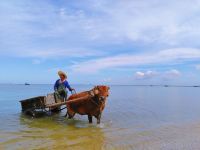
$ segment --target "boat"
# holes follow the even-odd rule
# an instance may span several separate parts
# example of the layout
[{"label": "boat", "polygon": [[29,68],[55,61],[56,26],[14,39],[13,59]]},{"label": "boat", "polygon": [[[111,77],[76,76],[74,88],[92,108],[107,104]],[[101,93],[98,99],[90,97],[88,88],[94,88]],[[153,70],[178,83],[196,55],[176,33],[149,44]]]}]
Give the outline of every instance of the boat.
[{"label": "boat", "polygon": [[200,86],[196,85],[197,86],[192,86],[195,87],[200,87]]},{"label": "boat", "polygon": [[29,83],[25,83],[25,85],[31,85]]}]

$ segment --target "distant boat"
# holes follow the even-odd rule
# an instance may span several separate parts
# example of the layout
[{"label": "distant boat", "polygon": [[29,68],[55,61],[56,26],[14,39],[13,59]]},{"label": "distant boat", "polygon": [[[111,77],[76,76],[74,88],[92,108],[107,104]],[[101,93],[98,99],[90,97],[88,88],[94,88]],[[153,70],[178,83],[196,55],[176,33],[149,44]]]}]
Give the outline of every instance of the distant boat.
[{"label": "distant boat", "polygon": [[200,87],[200,86],[192,86],[195,87]]},{"label": "distant boat", "polygon": [[164,85],[164,87],[169,87],[169,85]]},{"label": "distant boat", "polygon": [[25,85],[31,85],[29,83],[25,83]]}]

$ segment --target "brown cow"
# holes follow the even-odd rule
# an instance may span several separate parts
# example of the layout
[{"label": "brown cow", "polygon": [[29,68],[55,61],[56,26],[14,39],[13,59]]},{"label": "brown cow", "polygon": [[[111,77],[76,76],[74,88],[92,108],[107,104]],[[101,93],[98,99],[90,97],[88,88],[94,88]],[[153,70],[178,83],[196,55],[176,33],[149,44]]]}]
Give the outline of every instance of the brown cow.
[{"label": "brown cow", "polygon": [[67,117],[67,114],[69,119],[75,117],[73,116],[77,113],[81,115],[88,115],[89,124],[90,123],[92,123],[92,116],[94,116],[97,120],[98,125],[100,122],[102,112],[104,109],[106,100],[109,95],[109,89],[111,89],[107,86],[95,86],[92,90],[83,92],[76,94],[71,95],[68,99],[67,102],[67,111],[66,115]]}]

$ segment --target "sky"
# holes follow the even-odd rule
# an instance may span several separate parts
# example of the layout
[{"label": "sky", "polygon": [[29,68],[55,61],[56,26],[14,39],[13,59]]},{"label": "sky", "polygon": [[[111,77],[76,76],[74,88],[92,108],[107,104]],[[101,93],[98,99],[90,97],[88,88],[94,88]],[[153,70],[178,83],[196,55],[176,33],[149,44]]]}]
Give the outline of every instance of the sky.
[{"label": "sky", "polygon": [[200,85],[200,0],[133,0],[48,0],[0,0],[0,83],[42,83],[53,84],[58,77],[56,71],[61,70],[67,72],[69,83],[74,84],[164,84],[191,85]]}]

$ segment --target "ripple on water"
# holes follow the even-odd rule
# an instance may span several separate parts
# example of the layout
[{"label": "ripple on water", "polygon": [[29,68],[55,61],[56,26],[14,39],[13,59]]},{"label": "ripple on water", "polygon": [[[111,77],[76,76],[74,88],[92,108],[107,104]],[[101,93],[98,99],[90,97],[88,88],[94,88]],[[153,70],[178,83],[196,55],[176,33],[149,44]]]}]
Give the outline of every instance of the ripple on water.
[{"label": "ripple on water", "polygon": [[[105,110],[102,115],[102,119],[101,124],[97,125],[95,118],[93,124],[88,124],[87,116],[76,115],[74,119],[69,120],[63,117],[66,113],[57,114],[40,118],[31,118],[20,114],[20,106],[18,102],[18,98],[24,98],[47,93],[50,88],[52,88],[51,85],[34,85],[27,88],[23,86],[17,87],[10,86],[4,87],[0,87],[0,91],[3,91],[3,95],[0,94],[0,98],[1,104],[7,106],[0,109],[0,118],[1,122],[0,127],[0,149],[66,149],[66,147],[73,149],[92,149],[99,150],[104,149],[108,150],[112,149],[149,150],[170,150],[168,149],[188,150],[199,149],[200,145],[200,120],[198,119],[200,115],[200,102],[198,99],[200,95],[199,89],[181,88],[141,87],[111,86],[111,93],[106,106]],[[80,91],[92,88],[88,86],[76,86],[77,91]]]}]

